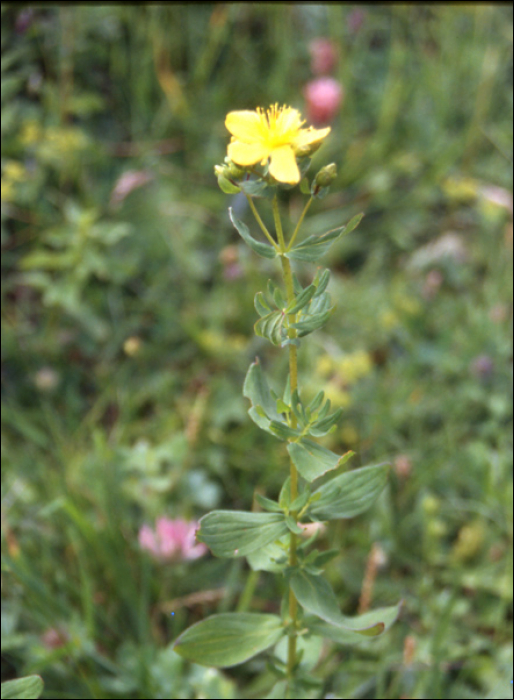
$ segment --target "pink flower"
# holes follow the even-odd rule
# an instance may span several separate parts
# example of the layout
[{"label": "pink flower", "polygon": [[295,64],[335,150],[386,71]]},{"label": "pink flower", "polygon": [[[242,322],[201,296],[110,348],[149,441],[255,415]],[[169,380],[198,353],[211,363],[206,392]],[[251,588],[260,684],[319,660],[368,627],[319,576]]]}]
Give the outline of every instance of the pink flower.
[{"label": "pink flower", "polygon": [[198,527],[198,523],[194,521],[189,522],[182,519],[171,519],[163,517],[156,520],[155,531],[146,524],[141,527],[138,538],[140,546],[160,560],[193,560],[207,553],[207,548],[204,544],[195,542],[195,531]]},{"label": "pink flower", "polygon": [[311,57],[311,72],[316,75],[321,75],[329,73],[333,70],[337,62],[337,51],[335,46],[329,39],[320,37],[310,42],[309,46],[309,50]]},{"label": "pink flower", "polygon": [[306,100],[308,121],[315,125],[319,125],[328,123],[332,120],[339,109],[344,93],[341,84],[335,79],[328,77],[321,77],[311,81],[304,87],[304,96]]}]

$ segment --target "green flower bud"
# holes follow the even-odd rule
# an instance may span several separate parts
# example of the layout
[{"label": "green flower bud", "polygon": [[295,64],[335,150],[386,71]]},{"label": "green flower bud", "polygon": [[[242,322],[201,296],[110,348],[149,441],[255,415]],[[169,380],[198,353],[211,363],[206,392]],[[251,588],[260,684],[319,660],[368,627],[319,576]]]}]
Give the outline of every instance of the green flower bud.
[{"label": "green flower bud", "polygon": [[335,163],[332,163],[322,168],[316,175],[314,182],[316,186],[323,187],[328,187],[334,180],[337,176],[337,168]]}]

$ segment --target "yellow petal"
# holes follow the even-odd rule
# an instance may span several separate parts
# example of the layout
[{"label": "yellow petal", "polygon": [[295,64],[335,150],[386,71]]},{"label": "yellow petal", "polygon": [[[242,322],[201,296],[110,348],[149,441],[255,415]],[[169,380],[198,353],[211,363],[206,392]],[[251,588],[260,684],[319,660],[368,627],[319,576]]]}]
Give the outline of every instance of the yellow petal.
[{"label": "yellow petal", "polygon": [[231,112],[227,115],[225,122],[226,127],[230,133],[238,139],[250,143],[261,140],[263,135],[262,129],[263,123],[261,116],[257,112],[253,111],[244,110]]},{"label": "yellow petal", "polygon": [[302,129],[294,141],[294,146],[299,147],[312,144],[320,141],[326,137],[331,130],[331,127],[324,128],[318,130],[311,127],[308,129]]},{"label": "yellow petal", "polygon": [[288,144],[275,149],[271,153],[271,160],[269,170],[270,173],[277,181],[290,184],[294,184],[298,183],[300,179],[300,175],[293,149]]},{"label": "yellow petal", "polygon": [[258,143],[245,143],[236,140],[230,143],[227,150],[228,156],[235,164],[242,166],[249,166],[268,158],[269,152],[264,146]]}]

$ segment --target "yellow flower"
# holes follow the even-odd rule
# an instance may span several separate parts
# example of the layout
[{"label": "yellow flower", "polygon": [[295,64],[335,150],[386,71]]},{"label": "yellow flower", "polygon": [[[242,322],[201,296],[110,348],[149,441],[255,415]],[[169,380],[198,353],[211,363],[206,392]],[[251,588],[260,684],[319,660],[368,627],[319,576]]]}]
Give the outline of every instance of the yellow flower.
[{"label": "yellow flower", "polygon": [[238,165],[247,167],[260,162],[263,166],[270,159],[269,172],[275,180],[289,184],[297,184],[301,178],[296,159],[296,152],[305,153],[310,145],[313,149],[330,133],[330,127],[318,130],[311,127],[304,129],[300,128],[305,123],[297,109],[275,105],[265,111],[259,107],[256,111],[236,111],[228,113],[225,124],[233,139],[228,147],[228,157]]}]

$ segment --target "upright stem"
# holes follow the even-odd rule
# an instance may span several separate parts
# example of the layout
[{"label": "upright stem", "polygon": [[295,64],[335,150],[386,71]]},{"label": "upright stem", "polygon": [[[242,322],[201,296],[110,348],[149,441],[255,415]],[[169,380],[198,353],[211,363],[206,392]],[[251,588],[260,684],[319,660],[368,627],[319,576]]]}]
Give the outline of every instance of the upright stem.
[{"label": "upright stem", "polygon": [[[273,212],[277,237],[281,253],[281,263],[288,304],[295,299],[292,271],[289,259],[285,257],[286,247],[276,194],[273,200]],[[292,342],[289,346],[289,368],[291,393],[298,388],[297,357],[297,347]],[[296,634],[292,634],[288,641],[288,652],[287,673],[289,678],[293,678],[293,673],[296,662]],[[295,466],[291,459],[290,465],[291,495],[292,502],[298,496],[298,474]],[[289,566],[295,567],[297,563],[297,536],[290,532]],[[298,605],[291,587],[289,593],[289,614],[294,628],[296,628]],[[298,333],[291,327],[288,332],[290,340],[296,338]],[[291,427],[296,428],[296,419],[293,414],[291,421]],[[292,314],[290,320],[293,324],[296,316]],[[292,512],[293,518],[297,515]]]}]

